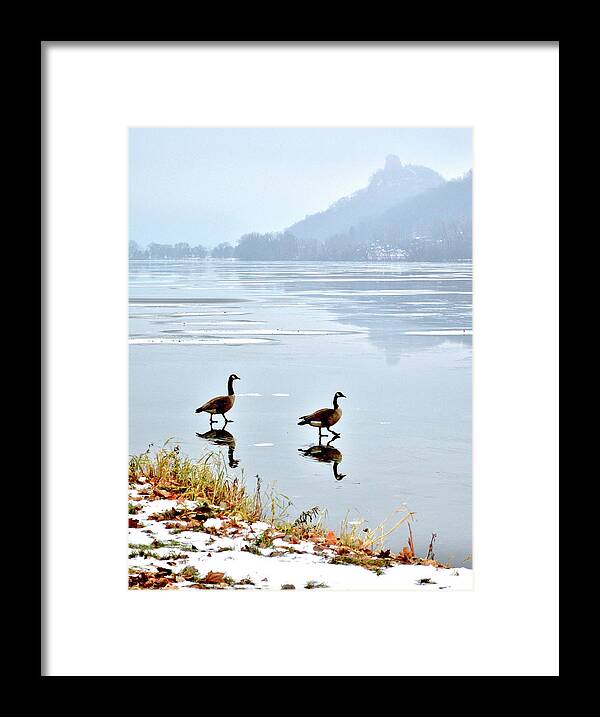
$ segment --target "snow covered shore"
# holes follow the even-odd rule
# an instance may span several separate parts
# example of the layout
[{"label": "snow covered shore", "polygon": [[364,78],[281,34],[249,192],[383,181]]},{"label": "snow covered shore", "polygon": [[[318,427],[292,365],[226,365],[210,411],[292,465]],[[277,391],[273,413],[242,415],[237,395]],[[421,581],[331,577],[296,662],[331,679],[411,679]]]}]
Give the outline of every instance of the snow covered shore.
[{"label": "snow covered shore", "polygon": [[212,517],[202,516],[203,508],[193,501],[162,500],[147,500],[143,493],[143,484],[130,491],[129,542],[129,588],[174,589],[257,589],[270,590],[293,589],[375,590],[472,590],[472,570],[465,568],[446,568],[430,564],[394,564],[387,567],[387,560],[381,560],[382,566],[369,569],[359,564],[351,564],[351,552],[336,543],[335,536],[331,532],[325,540],[299,540],[289,539],[266,522],[249,523],[232,516]]}]

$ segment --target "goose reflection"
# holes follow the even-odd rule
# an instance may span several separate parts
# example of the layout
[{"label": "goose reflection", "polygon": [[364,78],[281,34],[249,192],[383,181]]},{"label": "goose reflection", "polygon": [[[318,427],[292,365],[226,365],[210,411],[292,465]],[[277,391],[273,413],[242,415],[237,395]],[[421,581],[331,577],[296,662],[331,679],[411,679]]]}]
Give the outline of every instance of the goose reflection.
[{"label": "goose reflection", "polygon": [[238,466],[239,462],[234,456],[236,445],[235,437],[228,431],[224,429],[212,429],[204,433],[196,433],[197,437],[201,438],[217,446],[227,446],[228,450],[228,462],[230,467],[234,468]]},{"label": "goose reflection", "polygon": [[308,458],[325,463],[331,463],[335,480],[341,480],[347,475],[342,473],[338,472],[338,465],[343,461],[343,453],[330,444],[337,438],[333,438],[326,444],[319,443],[306,448],[299,448],[298,451]]}]

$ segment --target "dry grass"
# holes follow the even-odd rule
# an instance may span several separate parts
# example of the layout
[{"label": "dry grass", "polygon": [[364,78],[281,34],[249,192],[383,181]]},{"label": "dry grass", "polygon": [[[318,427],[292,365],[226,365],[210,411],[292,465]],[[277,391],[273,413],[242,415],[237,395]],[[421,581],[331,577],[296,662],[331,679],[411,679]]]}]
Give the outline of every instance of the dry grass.
[{"label": "dry grass", "polygon": [[414,513],[401,509],[396,509],[378,526],[374,530],[362,528],[364,524],[364,520],[349,522],[348,515],[342,522],[339,537],[341,544],[353,549],[366,550],[384,550],[387,538],[397,530],[404,524],[410,523],[414,516]]},{"label": "dry grass", "polygon": [[142,491],[150,499],[163,498],[189,500],[208,504],[229,512],[234,512],[243,520],[254,521],[262,518],[263,510],[259,490],[250,495],[242,479],[228,476],[226,465],[220,453],[210,453],[196,462],[187,457],[181,457],[179,446],[175,445],[170,448],[168,440],[152,457],[149,449],[140,455],[130,456],[129,467],[129,485],[144,484]]}]

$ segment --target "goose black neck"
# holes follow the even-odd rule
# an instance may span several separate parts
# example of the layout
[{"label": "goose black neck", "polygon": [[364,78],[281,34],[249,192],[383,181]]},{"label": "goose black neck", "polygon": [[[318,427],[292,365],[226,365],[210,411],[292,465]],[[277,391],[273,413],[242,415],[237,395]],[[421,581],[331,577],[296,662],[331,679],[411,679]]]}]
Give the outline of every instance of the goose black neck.
[{"label": "goose black neck", "polygon": [[231,376],[228,380],[228,394],[229,396],[233,396],[234,395],[233,380],[234,380]]},{"label": "goose black neck", "polygon": [[333,405],[334,409],[337,409],[338,407],[338,399],[337,395],[334,395],[333,401]]}]

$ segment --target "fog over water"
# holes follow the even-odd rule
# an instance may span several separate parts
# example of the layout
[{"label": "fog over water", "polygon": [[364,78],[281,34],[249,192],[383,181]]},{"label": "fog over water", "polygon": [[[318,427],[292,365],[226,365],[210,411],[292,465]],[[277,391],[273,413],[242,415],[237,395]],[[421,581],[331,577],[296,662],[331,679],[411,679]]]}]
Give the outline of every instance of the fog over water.
[{"label": "fog over water", "polygon": [[[187,261],[130,261],[130,452],[140,452],[173,436],[187,455],[200,456],[211,450],[221,451],[232,472],[242,474],[251,485],[259,474],[263,485],[272,483],[293,501],[295,513],[317,506],[327,509],[327,523],[336,530],[343,518],[364,518],[372,529],[402,504],[416,513],[413,530],[417,552],[424,555],[432,532],[437,534],[436,557],[460,565],[471,553],[471,264],[316,262]],[[342,435],[332,443],[318,445],[318,429],[296,425],[299,416],[330,405],[335,391],[343,391],[343,416],[336,429]],[[237,399],[224,433],[221,419],[211,428],[207,414],[194,414],[196,407],[215,395],[226,393],[227,376],[234,372],[242,379],[235,384]],[[407,542],[403,528],[388,543],[396,550]]]}]

